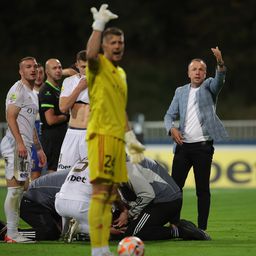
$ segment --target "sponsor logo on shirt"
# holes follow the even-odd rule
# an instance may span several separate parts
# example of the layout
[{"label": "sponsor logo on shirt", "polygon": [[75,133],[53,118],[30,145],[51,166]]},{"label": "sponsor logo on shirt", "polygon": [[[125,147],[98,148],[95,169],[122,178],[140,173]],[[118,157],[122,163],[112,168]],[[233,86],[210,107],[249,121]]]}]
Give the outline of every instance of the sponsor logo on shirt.
[{"label": "sponsor logo on shirt", "polygon": [[14,103],[16,101],[17,97],[15,93],[14,93],[10,95],[9,101],[10,103]]},{"label": "sponsor logo on shirt", "polygon": [[62,164],[59,164],[58,166],[58,170],[59,169],[65,170],[71,168],[70,164],[68,167],[66,164],[66,166]]},{"label": "sponsor logo on shirt", "polygon": [[68,176],[67,181],[76,182],[80,182],[85,183],[86,181],[86,177],[76,176],[72,174],[73,175]]}]

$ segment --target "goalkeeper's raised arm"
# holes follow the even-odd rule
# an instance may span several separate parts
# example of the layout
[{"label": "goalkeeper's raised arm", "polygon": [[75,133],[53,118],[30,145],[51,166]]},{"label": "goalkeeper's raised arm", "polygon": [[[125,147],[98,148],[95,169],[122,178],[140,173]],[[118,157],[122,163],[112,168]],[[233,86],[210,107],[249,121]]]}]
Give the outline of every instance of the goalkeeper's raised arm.
[{"label": "goalkeeper's raised arm", "polygon": [[105,4],[102,4],[99,10],[98,10],[94,7],[91,8],[91,13],[92,11],[94,21],[92,25],[93,31],[91,35],[87,44],[87,56],[88,64],[90,68],[97,68],[95,66],[97,62],[98,54],[99,53],[101,48],[101,44],[102,34],[105,28],[106,23],[110,21],[111,19],[115,19],[119,17],[107,9],[109,5]]}]

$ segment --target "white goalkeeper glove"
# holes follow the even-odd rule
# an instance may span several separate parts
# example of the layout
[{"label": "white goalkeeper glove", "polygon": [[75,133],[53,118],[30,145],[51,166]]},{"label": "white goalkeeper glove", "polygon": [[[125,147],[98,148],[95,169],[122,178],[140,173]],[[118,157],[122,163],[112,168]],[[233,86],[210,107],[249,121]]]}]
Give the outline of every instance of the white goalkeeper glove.
[{"label": "white goalkeeper glove", "polygon": [[125,133],[125,140],[128,153],[128,154],[130,157],[132,163],[137,163],[141,162],[144,158],[144,156],[143,152],[145,151],[145,147],[137,140],[135,135],[133,131],[131,130]]},{"label": "white goalkeeper glove", "polygon": [[111,11],[107,9],[108,7],[108,5],[106,4],[102,4],[98,12],[95,7],[92,7],[91,9],[91,13],[92,11],[94,21],[92,25],[93,30],[100,31],[104,31],[105,25],[108,22],[112,19],[115,19],[119,17],[117,15],[112,13]]}]

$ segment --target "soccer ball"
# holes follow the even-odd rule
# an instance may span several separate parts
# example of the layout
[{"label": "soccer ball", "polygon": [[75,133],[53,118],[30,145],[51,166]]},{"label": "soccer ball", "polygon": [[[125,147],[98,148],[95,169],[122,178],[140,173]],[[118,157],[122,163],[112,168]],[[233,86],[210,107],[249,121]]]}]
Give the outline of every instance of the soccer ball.
[{"label": "soccer ball", "polygon": [[143,241],[139,238],[135,236],[128,236],[130,237],[126,237],[119,242],[118,247],[118,255],[121,256],[144,256],[144,245]]}]

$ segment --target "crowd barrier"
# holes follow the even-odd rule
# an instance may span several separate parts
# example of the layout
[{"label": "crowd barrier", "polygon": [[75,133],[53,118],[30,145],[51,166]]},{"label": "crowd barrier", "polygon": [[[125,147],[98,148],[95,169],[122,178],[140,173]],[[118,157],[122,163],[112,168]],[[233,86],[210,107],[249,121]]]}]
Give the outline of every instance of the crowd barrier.
[{"label": "crowd barrier", "polygon": [[[211,174],[211,188],[256,188],[256,145],[215,145],[215,151],[212,165]],[[170,171],[173,157],[172,145],[146,145],[146,150],[145,155],[151,158],[156,160],[164,166]],[[4,175],[4,160],[0,158],[0,186],[6,186]],[[190,171],[188,178],[185,185],[186,188],[194,187],[194,182],[193,171]]]},{"label": "crowd barrier", "polygon": [[[214,145],[215,151],[212,166],[210,179],[212,188],[256,188],[256,145]],[[172,146],[170,145],[153,145],[147,146],[146,155],[158,161],[170,171],[173,157]],[[186,181],[185,187],[195,187],[194,180],[193,171],[191,170],[188,177]]]}]

